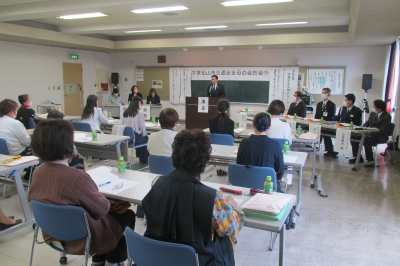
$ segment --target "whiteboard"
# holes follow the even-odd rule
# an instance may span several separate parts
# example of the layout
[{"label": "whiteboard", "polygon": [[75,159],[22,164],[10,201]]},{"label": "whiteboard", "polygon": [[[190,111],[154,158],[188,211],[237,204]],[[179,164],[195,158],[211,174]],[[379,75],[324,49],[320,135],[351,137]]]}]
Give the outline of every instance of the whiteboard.
[{"label": "whiteboard", "polygon": [[323,88],[331,88],[331,94],[336,94],[343,95],[345,68],[340,68],[338,69],[307,69],[307,85],[309,88],[309,93],[314,94],[320,94]]}]

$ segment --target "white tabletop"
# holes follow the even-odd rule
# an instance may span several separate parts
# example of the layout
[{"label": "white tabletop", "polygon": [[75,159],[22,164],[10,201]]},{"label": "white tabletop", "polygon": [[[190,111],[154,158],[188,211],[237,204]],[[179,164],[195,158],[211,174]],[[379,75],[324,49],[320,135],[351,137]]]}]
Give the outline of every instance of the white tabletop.
[{"label": "white tabletop", "polygon": [[[145,122],[146,126],[146,129],[157,130],[161,130],[161,126],[155,126],[160,124],[158,123],[152,123],[149,121],[150,122]],[[112,125],[122,125],[122,119],[112,119],[108,121],[108,124]],[[182,124],[177,124],[177,127],[180,127],[181,125]],[[103,124],[106,125],[108,125],[107,124]]]},{"label": "white tabletop", "polygon": [[[237,146],[233,146],[221,145],[212,144],[212,151],[211,158],[226,159],[236,161],[237,155],[237,154],[232,152],[238,149],[238,147]],[[284,165],[287,166],[300,166],[301,168],[305,164],[308,154],[304,152],[297,152],[291,151],[287,154],[283,154],[284,160]],[[295,161],[291,162],[289,159],[295,158],[292,158],[296,156]]]},{"label": "white tabletop", "polygon": [[[118,135],[102,134],[98,133],[97,136],[97,141],[87,140],[89,141],[79,142],[75,141],[75,144],[83,144],[97,146],[103,146],[107,145],[114,144],[117,142],[121,142],[122,141],[127,140],[131,137]],[[76,131],[73,133],[80,133],[84,134],[89,137],[93,136],[92,135],[92,133],[86,132]]]}]

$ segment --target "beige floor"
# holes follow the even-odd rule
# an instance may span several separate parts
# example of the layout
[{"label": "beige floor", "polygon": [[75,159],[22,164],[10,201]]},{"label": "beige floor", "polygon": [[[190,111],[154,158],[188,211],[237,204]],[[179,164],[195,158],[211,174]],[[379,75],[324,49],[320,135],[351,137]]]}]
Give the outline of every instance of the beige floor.
[{"label": "beige floor", "polygon": [[[322,173],[323,187],[329,198],[323,198],[318,195],[315,189],[310,188],[309,183],[311,172],[312,156],[309,156],[305,170],[302,185],[302,207],[294,230],[286,231],[286,265],[330,266],[381,265],[400,265],[400,178],[393,164],[377,168],[363,168],[356,172],[352,171],[344,156],[337,159],[324,158],[321,154],[317,159],[317,174]],[[263,231],[244,227],[237,237],[238,244],[235,250],[235,257],[236,265],[278,265],[278,250],[269,251],[270,233]],[[28,265],[31,249],[33,234],[32,228],[27,228],[9,235],[0,239],[0,266],[9,266]],[[35,250],[34,265],[58,265],[59,254],[45,245],[38,245]],[[7,214],[23,218],[18,198],[15,194],[10,198],[0,197],[0,205]],[[68,255],[68,265],[82,265],[82,257]],[[227,177],[213,176],[209,181],[227,184]],[[142,219],[137,219],[136,232],[141,233],[145,230]],[[297,193],[297,176],[294,176],[293,185],[289,193]],[[213,173],[209,166],[203,178]],[[115,166],[117,162],[111,162]]]}]

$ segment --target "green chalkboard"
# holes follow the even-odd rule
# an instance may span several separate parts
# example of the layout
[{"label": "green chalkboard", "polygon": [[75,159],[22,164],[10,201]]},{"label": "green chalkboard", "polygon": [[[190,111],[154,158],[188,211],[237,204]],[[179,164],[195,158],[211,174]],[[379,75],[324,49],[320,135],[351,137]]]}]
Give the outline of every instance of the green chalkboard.
[{"label": "green chalkboard", "polygon": [[[219,80],[219,83],[223,84],[225,88],[225,97],[230,99],[230,102],[257,103],[269,103],[269,81],[227,81]],[[191,89],[192,97],[207,97],[207,86],[212,83],[208,80],[191,80]]]}]

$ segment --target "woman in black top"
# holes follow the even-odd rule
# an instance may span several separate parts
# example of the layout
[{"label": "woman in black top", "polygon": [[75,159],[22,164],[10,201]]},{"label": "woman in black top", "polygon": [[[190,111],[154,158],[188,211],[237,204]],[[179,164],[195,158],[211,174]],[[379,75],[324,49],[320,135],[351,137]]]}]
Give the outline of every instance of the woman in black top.
[{"label": "woman in black top", "polygon": [[217,108],[218,114],[215,116],[209,119],[209,127],[210,133],[223,134],[228,134],[234,136],[234,121],[229,118],[229,102],[223,99],[218,101]]},{"label": "woman in black top", "polygon": [[134,96],[137,96],[141,98],[142,100],[143,98],[143,97],[141,93],[139,93],[139,90],[137,85],[133,85],[131,89],[132,93],[130,94],[129,94],[128,98],[128,102],[131,102]]},{"label": "woman in black top", "polygon": [[252,135],[248,138],[243,139],[240,143],[237,156],[237,164],[264,167],[270,167],[276,170],[277,181],[277,191],[282,193],[280,186],[280,181],[284,173],[284,163],[282,150],[278,142],[269,138],[266,134],[271,125],[271,119],[269,115],[263,112],[256,115],[253,121],[253,128],[256,135]]},{"label": "woman in black top", "polygon": [[153,88],[151,88],[149,94],[149,96],[147,96],[147,103],[145,104],[149,104],[151,100],[152,105],[153,104],[160,104],[160,98],[157,94],[155,89]]}]

